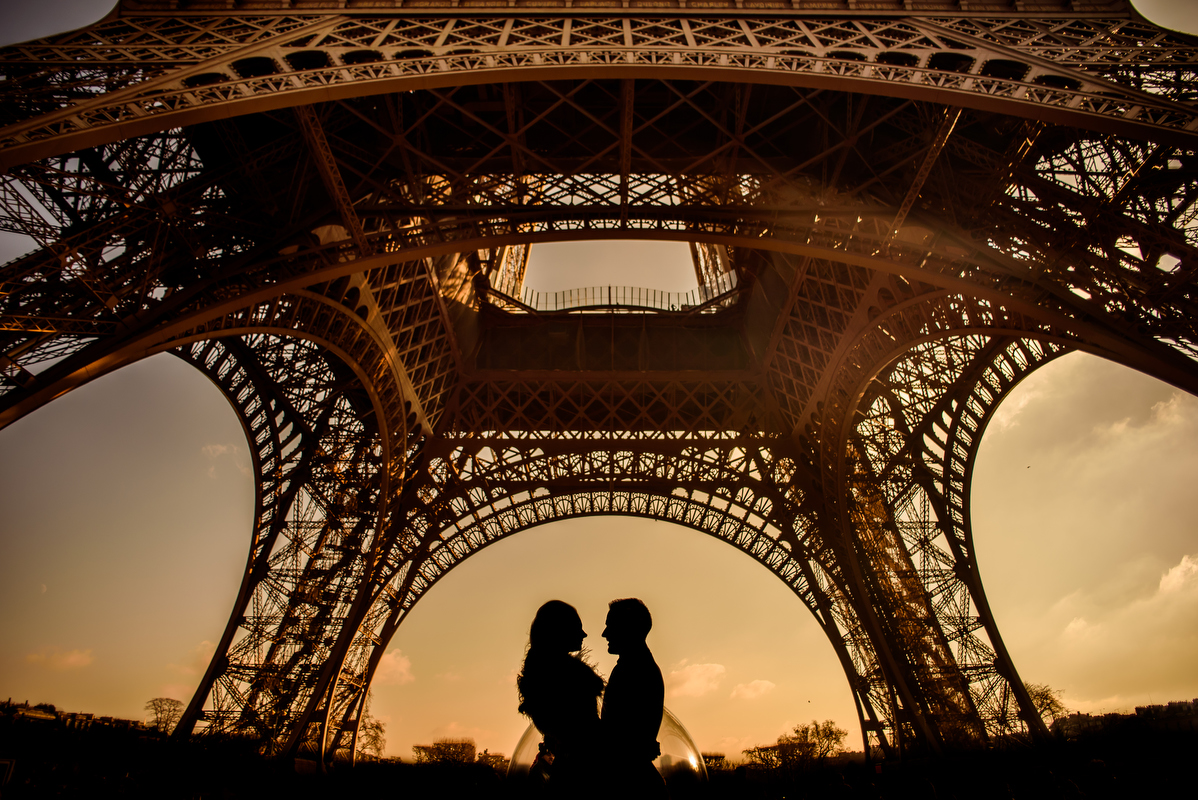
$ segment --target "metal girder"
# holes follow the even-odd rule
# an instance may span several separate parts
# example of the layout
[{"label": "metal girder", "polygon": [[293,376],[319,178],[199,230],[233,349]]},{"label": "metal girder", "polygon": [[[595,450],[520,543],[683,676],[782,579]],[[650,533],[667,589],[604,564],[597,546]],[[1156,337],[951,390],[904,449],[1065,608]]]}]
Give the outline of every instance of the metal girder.
[{"label": "metal girder", "polygon": [[366,237],[341,175],[334,156],[329,146],[320,122],[310,106],[301,106],[295,108],[295,113],[312,156],[326,188],[335,203],[341,219],[362,256],[368,256],[373,253],[371,244]]},{"label": "metal girder", "polygon": [[947,141],[960,115],[960,109],[949,108],[936,132],[920,167],[898,210],[887,238],[888,242],[892,242],[902,227],[908,214],[918,198],[925,182],[929,175],[936,160]]},{"label": "metal girder", "polygon": [[[250,13],[141,1],[87,30],[1,50],[0,229],[30,236],[40,248],[0,268],[0,426],[79,385],[156,351],[172,350],[208,374],[238,410],[254,455],[259,498],[245,576],[224,636],[179,730],[258,736],[265,752],[350,759],[371,678],[392,635],[433,582],[482,547],[533,525],[583,514],[626,514],[673,521],[716,537],[754,557],[801,598],[830,638],[857,703],[865,747],[879,755],[973,747],[1043,731],[987,605],[972,545],[967,491],[982,430],[1002,397],[1027,373],[1063,352],[1080,347],[1198,392],[1198,135],[1194,115],[1195,41],[1140,21],[1118,0],[1085,9],[1049,2],[1032,14],[998,0],[983,14],[915,1],[890,10],[744,8],[659,9],[630,3],[509,14],[431,4],[416,12],[385,1],[352,10],[260,4]],[[692,302],[610,290],[601,300],[539,304],[521,294],[528,249],[539,242],[629,238],[689,242],[699,285]]]},{"label": "metal girder", "polygon": [[[0,164],[6,166],[120,138],[218,118],[233,108],[248,113],[336,98],[466,83],[556,79],[598,71],[683,80],[738,80],[741,72],[771,82],[910,97],[1072,124],[1097,126],[1125,134],[1154,134],[1192,143],[1198,135],[1198,119],[1189,103],[1195,70],[1189,37],[1167,34],[1114,12],[1105,19],[1081,19],[1059,12],[1028,20],[996,15],[958,20],[890,13],[872,17],[769,16],[725,17],[510,17],[413,15],[397,23],[392,15],[344,14],[253,18],[229,26],[224,15],[188,19],[188,28],[172,34],[216,38],[222,46],[194,50],[162,44],[161,20],[129,9],[118,19],[98,25],[104,36],[87,42],[71,35],[10,49],[0,63],[38,66],[22,77],[22,102],[10,124],[0,131]],[[169,52],[173,69],[150,69],[143,76],[122,69],[118,86],[95,85],[96,64],[161,64]],[[1136,52],[1136,72],[1118,61],[1145,46],[1154,54],[1147,58]],[[80,71],[78,92],[64,91],[71,71]],[[164,55],[148,59],[151,41]]]}]

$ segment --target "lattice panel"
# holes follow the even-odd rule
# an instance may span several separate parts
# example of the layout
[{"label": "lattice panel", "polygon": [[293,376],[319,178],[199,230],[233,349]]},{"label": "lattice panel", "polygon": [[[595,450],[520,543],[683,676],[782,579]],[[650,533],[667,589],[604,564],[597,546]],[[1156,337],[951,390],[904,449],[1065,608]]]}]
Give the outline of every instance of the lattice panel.
[{"label": "lattice panel", "polygon": [[746,430],[772,430],[771,415],[758,389],[735,382],[694,381],[642,381],[611,380],[582,382],[542,381],[463,383],[459,388],[451,430],[462,434],[472,431],[498,431],[511,438],[539,437],[548,434],[568,438],[595,439],[634,437],[640,439],[683,439],[693,436],[717,436],[734,437]]},{"label": "lattice panel", "polygon": [[[899,16],[719,18],[546,17],[527,21],[503,17],[420,19],[397,24],[393,18],[357,15],[265,18],[230,24],[227,17],[194,18],[170,31],[159,18],[130,17],[106,24],[104,37],[83,47],[71,34],[46,46],[29,45],[9,50],[8,62],[35,76],[26,78],[22,98],[33,98],[39,85],[55,81],[83,88],[94,68],[56,78],[38,64],[64,60],[71,64],[168,57],[188,66],[176,73],[145,74],[145,90],[113,107],[97,99],[70,107],[71,93],[53,89],[19,115],[31,120],[41,112],[54,121],[12,125],[8,144],[26,144],[160,115],[191,113],[206,106],[345,84],[394,81],[456,71],[465,74],[507,69],[640,65],[685,70],[751,70],[789,76],[837,77],[876,84],[878,93],[902,93],[912,87],[959,94],[983,105],[993,101],[1044,106],[1065,115],[1109,119],[1160,130],[1192,131],[1195,117],[1188,105],[1195,66],[1190,40],[1120,16],[1085,20],[1047,17],[1030,22],[1034,30],[1018,30],[1018,20],[980,18],[931,20]],[[237,42],[241,47],[193,52],[161,44],[169,37]],[[1125,59],[1135,51],[1135,68],[1095,70],[1086,68]],[[114,46],[123,51],[119,58],[104,58]],[[128,86],[134,78],[126,74],[115,86]],[[144,52],[147,40],[159,46]]]},{"label": "lattice panel", "polygon": [[[967,369],[981,356],[988,362],[985,336],[942,339],[916,348],[870,385],[863,420],[857,424],[853,444],[860,454],[853,491],[857,504],[879,510],[867,518],[861,514],[858,528],[871,532],[858,538],[879,591],[889,598],[882,605],[908,658],[916,660],[915,675],[946,739],[956,736],[979,738],[985,734],[962,721],[978,715],[974,696],[985,694],[998,674],[990,644],[974,634],[982,624],[972,613],[967,585],[954,575],[958,555],[945,538],[948,529],[929,502],[927,482],[918,480],[928,468],[915,450],[920,437],[912,431],[925,426],[939,403],[951,395]],[[973,682],[985,685],[975,690]]]},{"label": "lattice panel", "polygon": [[792,430],[804,419],[808,404],[836,352],[840,348],[851,319],[864,295],[870,279],[867,271],[824,261],[814,261],[807,270],[798,288],[798,296],[785,326],[771,367],[770,384]]},{"label": "lattice panel", "polygon": [[239,600],[217,657],[196,697],[207,706],[188,708],[189,725],[201,718],[212,732],[250,736],[261,741],[267,752],[278,752],[318,690],[317,675],[331,654],[334,640],[364,577],[381,487],[378,439],[362,421],[348,393],[355,389],[315,345],[259,334],[224,346],[216,342],[195,344],[183,356],[209,374],[233,402],[255,439],[254,460],[261,488],[255,526],[255,538]]}]

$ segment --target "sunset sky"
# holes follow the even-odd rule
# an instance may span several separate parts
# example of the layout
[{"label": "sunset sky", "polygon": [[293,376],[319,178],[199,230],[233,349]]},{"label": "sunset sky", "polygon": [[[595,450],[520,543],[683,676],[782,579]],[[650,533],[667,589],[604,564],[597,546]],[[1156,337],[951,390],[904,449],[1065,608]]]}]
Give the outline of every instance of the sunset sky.
[{"label": "sunset sky", "polygon": [[[0,699],[52,703],[67,709],[142,719],[145,700],[164,694],[187,702],[226,622],[245,558],[253,501],[245,436],[226,402],[207,379],[170,355],[160,355],[94,382],[0,431]],[[1005,639],[1023,678],[1062,689],[1066,706],[1083,711],[1129,710],[1138,704],[1198,697],[1198,447],[1198,398],[1115,365],[1074,353],[1035,373],[1004,403],[983,440],[973,490],[975,536],[982,576]],[[650,644],[667,678],[667,701],[703,750],[734,755],[815,717],[836,719],[860,747],[851,695],[831,647],[802,604],[760,565],[720,542],[674,525],[621,518],[592,518],[539,527],[488,548],[458,567],[432,589],[396,634],[375,684],[373,712],[387,724],[388,753],[409,758],[412,745],[444,736],[472,736],[481,748],[510,754],[526,723],[516,712],[515,681],[534,610],[547,599],[560,598],[580,609],[594,661],[606,675],[614,662],[599,635],[609,599],[639,595],[655,614]],[[608,283],[674,290],[694,287],[685,245],[538,245],[528,281],[542,291]],[[25,251],[20,237],[1,236],[0,263]],[[2,2],[4,17],[16,21],[15,7],[61,9],[65,5]],[[52,33],[18,26],[4,28],[16,39]]]}]

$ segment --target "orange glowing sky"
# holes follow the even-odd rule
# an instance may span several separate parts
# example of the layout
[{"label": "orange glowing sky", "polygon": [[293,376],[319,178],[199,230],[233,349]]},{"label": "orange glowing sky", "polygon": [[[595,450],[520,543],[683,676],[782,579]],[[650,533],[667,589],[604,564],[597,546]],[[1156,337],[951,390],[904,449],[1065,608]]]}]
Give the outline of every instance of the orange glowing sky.
[{"label": "orange glowing sky", "polygon": [[[164,695],[188,701],[229,613],[245,557],[253,506],[248,447],[231,409],[205,378],[169,355],[160,355],[87,385],[0,432],[0,698],[51,702],[68,709],[142,719],[147,698]],[[1198,498],[1191,488],[1198,471],[1198,398],[1093,357],[1074,353],[1033,374],[1005,401],[983,439],[973,491],[975,537],[982,576],[1005,640],[1024,679],[1063,689],[1066,706],[1083,711],[1128,710],[1137,704],[1198,697]],[[592,518],[546,525],[491,546],[455,569],[421,601],[393,639],[374,687],[373,713],[387,723],[388,753],[410,758],[412,745],[443,736],[472,736],[480,749],[510,753],[526,723],[517,713],[514,684],[532,615],[543,600],[559,597],[579,608],[599,670],[606,675],[614,662],[599,636],[608,600],[626,595],[643,597],[656,617],[650,644],[667,677],[667,702],[703,750],[729,753],[772,740],[798,722],[831,717],[851,731],[850,745],[861,747],[851,695],[831,647],[797,598],[750,558],[709,537],[670,524],[619,518]],[[685,245],[538,245],[528,280],[543,290],[610,283],[676,290],[695,283]],[[0,262],[28,248],[18,237],[2,237]],[[13,3],[3,0],[4,19],[16,20]]]}]

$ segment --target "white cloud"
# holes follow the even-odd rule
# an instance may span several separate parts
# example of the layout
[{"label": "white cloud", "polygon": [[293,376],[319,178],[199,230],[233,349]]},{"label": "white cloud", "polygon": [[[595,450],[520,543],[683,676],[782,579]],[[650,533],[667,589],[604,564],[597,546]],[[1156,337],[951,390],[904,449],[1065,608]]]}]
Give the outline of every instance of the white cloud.
[{"label": "white cloud", "polygon": [[42,666],[52,671],[58,672],[75,670],[84,668],[90,665],[94,660],[91,649],[78,649],[63,651],[56,647],[42,649],[36,653],[31,653],[26,656],[26,661],[31,664]]},{"label": "white cloud", "polygon": [[672,697],[698,697],[716,690],[723,678],[726,671],[725,666],[718,664],[687,664],[685,659],[665,677],[666,695]]},{"label": "white cloud", "polygon": [[192,698],[196,688],[194,685],[178,683],[167,683],[160,685],[156,696],[170,698],[178,700],[186,707]]},{"label": "white cloud", "polygon": [[1100,586],[1073,592],[1044,612],[1045,634],[1026,649],[1019,661],[1021,674],[1035,682],[1042,681],[1063,690],[1066,707],[1082,711],[1128,711],[1137,704],[1192,698],[1198,689],[1192,666],[1198,659],[1198,555],[1186,554],[1170,566],[1158,567],[1152,571],[1128,568],[1140,579],[1138,591],[1109,593]]},{"label": "white cloud", "polygon": [[1082,617],[1075,617],[1064,627],[1064,635],[1067,637],[1083,637],[1092,634],[1094,630],[1094,626],[1089,623]]},{"label": "white cloud", "polygon": [[1164,593],[1180,592],[1191,586],[1198,586],[1198,556],[1184,555],[1179,563],[1173,567],[1161,577],[1159,585],[1159,592]]},{"label": "white cloud", "polygon": [[774,690],[776,686],[773,682],[766,680],[755,680],[747,684],[738,684],[733,690],[730,696],[733,699],[740,699],[751,700],[756,699]]},{"label": "white cloud", "polygon": [[1002,403],[993,415],[987,427],[988,431],[1000,433],[1020,425],[1019,417],[1022,411],[1041,397],[1042,393],[1035,383],[1036,375],[1024,380],[1021,391],[1012,395]]},{"label": "white cloud", "polygon": [[[232,457],[235,468],[244,476],[252,476],[252,468],[246,464],[242,463],[242,459],[238,457],[241,451],[236,444],[208,444],[201,448],[202,453],[209,459],[214,460],[226,455]],[[214,464],[208,468],[208,475],[211,479],[217,476],[216,465]]]},{"label": "white cloud", "polygon": [[415,678],[411,671],[411,660],[398,649],[384,653],[376,669],[373,681],[374,685],[403,685],[413,682]]},{"label": "white cloud", "polygon": [[1154,420],[1162,424],[1178,426],[1187,424],[1193,413],[1193,405],[1192,398],[1178,390],[1168,400],[1156,402],[1151,409]]}]

